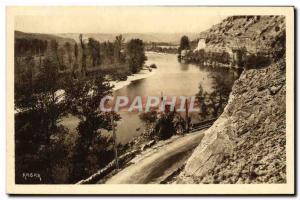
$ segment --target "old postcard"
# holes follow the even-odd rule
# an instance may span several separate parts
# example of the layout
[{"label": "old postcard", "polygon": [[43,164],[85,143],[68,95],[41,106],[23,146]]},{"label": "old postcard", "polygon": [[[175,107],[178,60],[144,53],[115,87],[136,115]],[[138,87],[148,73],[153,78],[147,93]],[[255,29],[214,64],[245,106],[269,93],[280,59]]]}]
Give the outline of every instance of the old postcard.
[{"label": "old postcard", "polygon": [[288,7],[131,7],[7,7],[7,193],[12,194],[231,194],[294,194],[294,7]]}]

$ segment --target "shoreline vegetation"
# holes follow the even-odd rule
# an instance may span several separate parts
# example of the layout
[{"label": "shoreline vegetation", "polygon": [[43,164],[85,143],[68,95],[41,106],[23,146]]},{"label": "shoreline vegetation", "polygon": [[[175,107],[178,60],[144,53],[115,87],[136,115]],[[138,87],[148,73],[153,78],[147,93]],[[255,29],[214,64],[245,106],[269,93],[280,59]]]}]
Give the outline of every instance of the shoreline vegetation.
[{"label": "shoreline vegetation", "polygon": [[[177,170],[170,183],[247,183],[282,183],[286,182],[285,161],[285,123],[284,118],[285,108],[284,104],[285,90],[284,84],[285,62],[285,23],[281,16],[233,16],[226,19],[208,31],[210,34],[206,37],[205,48],[192,51],[187,37],[182,37],[179,52],[179,59],[185,62],[195,63],[210,67],[216,67],[237,68],[243,71],[242,76],[235,82],[233,94],[230,90],[224,99],[226,106],[230,92],[231,100],[221,116],[205,134],[204,138],[183,166]],[[253,30],[262,29],[253,33],[260,35],[246,36],[254,38],[254,42],[248,41],[236,42],[226,49],[223,45],[228,42],[227,38],[231,39],[228,33],[238,38],[247,32],[253,26]],[[206,94],[200,89],[198,98],[207,98]],[[280,158],[274,154],[277,148],[282,150]],[[279,125],[269,124],[273,120],[277,121]],[[220,37],[218,33],[223,31],[227,34]],[[277,115],[273,114],[273,106],[276,107]],[[255,109],[255,114],[248,113],[251,109]],[[153,146],[155,142],[150,141],[149,146]],[[264,147],[257,149],[255,144]],[[238,134],[233,136],[232,130]],[[266,147],[263,141],[268,141]],[[249,91],[249,86],[254,89]],[[267,109],[260,113],[261,109]],[[249,156],[252,158],[247,162]],[[258,40],[261,46],[257,45]],[[264,24],[269,24],[265,28]],[[266,104],[271,104],[266,108]],[[279,86],[272,85],[277,83]]]},{"label": "shoreline vegetation", "polygon": [[[117,172],[115,168],[115,148],[118,150],[121,168],[126,166],[133,157],[161,141],[167,141],[190,130],[190,118],[185,119],[177,113],[168,110],[162,114],[154,110],[140,115],[140,119],[145,123],[145,131],[139,136],[132,139],[129,143],[122,145],[117,145],[112,136],[103,134],[102,129],[112,133],[116,122],[121,120],[120,114],[114,112],[106,113],[99,111],[98,107],[100,99],[129,84],[133,81],[151,76],[156,73],[156,67],[144,66],[146,60],[145,45],[141,39],[133,39],[125,43],[121,35],[117,36],[114,42],[105,42],[101,43],[92,38],[85,39],[80,35],[79,42],[18,38],[15,47],[16,74],[15,87],[15,101],[16,107],[24,109],[24,112],[15,113],[16,163],[16,183],[30,184],[22,179],[22,171],[39,171],[42,177],[48,177],[41,183],[76,183],[91,176],[91,182],[105,181],[107,177]],[[182,37],[177,51],[180,61],[213,67],[237,68],[243,70],[243,74],[269,67],[271,63],[284,62],[285,50],[285,25],[284,20],[277,16],[268,17],[248,16],[236,16],[227,18],[204,33],[206,37],[200,36],[196,50],[186,36]],[[206,93],[200,85],[197,99],[201,102],[199,115],[202,120],[213,119],[218,119],[224,109],[229,113],[227,106],[229,95],[233,95],[230,88],[225,88],[224,77],[216,75],[213,93]],[[265,24],[266,20],[270,24],[254,37],[254,42],[229,43],[233,37],[237,38],[242,35],[248,33],[252,25],[257,29],[257,23]],[[205,164],[201,159],[207,157],[195,151],[187,163],[187,167],[181,168],[177,175],[185,183],[185,172],[187,175],[194,166],[198,166],[199,162]],[[68,113],[76,116],[79,120],[74,133],[70,136],[70,131],[59,123]],[[206,173],[207,180],[197,174],[188,174],[194,177],[197,183],[215,182],[215,178]],[[154,46],[147,48],[159,53],[175,52],[174,48],[163,50]],[[55,92],[63,88],[67,97],[60,101]],[[285,69],[285,65],[279,69],[275,65],[279,77]],[[204,137],[204,141],[210,143],[210,135]],[[40,184],[39,180],[32,180],[31,184]],[[238,88],[239,80],[234,83],[234,88]],[[218,173],[216,166],[208,166],[214,170]],[[220,144],[220,148],[224,147],[224,151],[228,153],[228,149]],[[200,144],[198,150],[207,146]],[[214,155],[214,148],[208,150]],[[215,134],[213,130],[209,129],[211,134]],[[102,66],[101,71],[96,66]],[[250,125],[257,124],[251,121]]]},{"label": "shoreline vegetation", "polygon": [[[120,116],[115,112],[105,113],[98,109],[100,101],[103,97],[112,93],[112,86],[104,76],[110,75],[109,80],[125,80],[129,74],[129,81],[145,77],[152,73],[142,73],[145,69],[154,72],[152,68],[143,66],[146,60],[144,45],[143,41],[139,39],[132,39],[125,43],[122,35],[117,35],[114,42],[99,42],[92,38],[86,38],[80,33],[78,43],[73,40],[50,35],[30,34],[15,31],[15,110],[19,111],[15,113],[16,171],[16,183],[22,184],[59,183],[74,183],[89,175],[99,168],[103,167],[114,158],[114,142],[112,136],[101,135],[101,128],[111,132],[113,125],[112,121],[120,121]],[[79,120],[73,133],[60,123],[62,119],[71,114]],[[40,174],[42,180],[32,179],[28,182],[22,178],[22,172],[34,171]],[[120,82],[118,87],[125,84]]]},{"label": "shoreline vegetation", "polygon": [[[116,37],[115,43],[108,42],[100,43],[92,38],[84,39],[83,35],[79,35],[79,43],[57,37],[46,39],[35,38],[33,34],[22,33],[22,37],[16,31],[15,48],[15,106],[16,157],[16,183],[32,184],[49,183],[74,183],[94,173],[97,169],[105,167],[109,162],[113,162],[115,143],[110,135],[101,134],[101,129],[110,132],[113,126],[110,119],[117,121],[121,119],[117,113],[103,113],[97,109],[100,99],[106,95],[129,84],[133,81],[149,77],[157,72],[155,62],[148,66],[144,65],[146,59],[143,41],[134,38],[125,44],[121,35]],[[116,145],[121,156],[130,149],[138,148],[149,141],[148,131],[145,135],[135,138],[130,143],[123,145]],[[29,182],[21,178],[24,171],[37,171],[43,179],[39,180],[33,179]],[[75,117],[77,122],[73,130],[68,129],[62,122],[64,117]],[[56,176],[62,172],[65,176]]]},{"label": "shoreline vegetation", "polygon": [[[28,117],[32,117],[42,110],[49,105],[43,105],[39,108],[32,108],[28,105],[20,103],[21,107],[26,108],[26,112],[16,113],[16,118],[19,132],[30,133],[33,127],[42,133],[46,131],[45,140],[41,140],[45,149],[41,149],[41,154],[46,154],[60,155],[61,159],[69,156],[70,160],[58,160],[57,169],[50,166],[45,166],[46,172],[53,174],[51,179],[44,182],[76,182],[92,174],[97,169],[112,165],[113,159],[113,141],[110,135],[101,135],[100,128],[110,132],[113,125],[107,122],[112,115],[115,121],[122,119],[116,112],[109,115],[104,115],[98,112],[94,104],[88,105],[94,101],[98,102],[105,94],[109,94],[128,85],[133,81],[149,77],[156,73],[157,66],[153,63],[149,66],[144,65],[146,58],[142,41],[135,38],[124,50],[122,37],[118,36],[114,44],[110,43],[99,43],[91,38],[85,41],[80,34],[79,44],[74,43],[74,56],[70,52],[63,54],[58,42],[51,40],[49,50],[46,42],[42,43],[38,40],[33,40],[36,44],[33,50],[27,47],[28,41],[21,39],[16,46],[26,46],[17,53],[17,65],[29,63],[41,67],[34,69],[30,68],[23,72],[17,71],[21,74],[17,78],[26,79],[30,84],[35,75],[44,77],[50,82],[48,88],[38,88],[39,93],[33,92],[28,95],[42,95],[43,101],[48,97],[43,94],[49,94],[51,110],[47,111],[53,114],[60,108],[59,115],[49,116],[50,130],[43,130],[43,126],[37,128],[35,122],[28,122],[31,127],[23,129]],[[167,112],[162,115],[154,111],[145,113],[139,117],[145,122],[146,129],[142,134],[123,145],[119,144],[117,148],[121,157],[131,151],[140,152],[154,145],[156,141],[165,140],[184,131],[185,122],[181,115],[174,112]],[[79,121],[72,132],[73,137],[61,137],[71,131],[60,123],[64,116],[71,114]],[[209,108],[214,110],[201,113],[204,119],[210,115],[215,117],[221,113],[224,106],[222,102],[217,109],[213,103]],[[35,157],[36,162],[26,167],[29,169],[35,165],[49,164],[50,161]],[[22,138],[16,137],[24,146],[17,146],[18,150],[24,149],[28,142],[32,141],[29,137],[25,143]],[[55,177],[55,171],[64,169],[66,177]],[[75,63],[72,68],[62,67],[65,59],[70,63]],[[165,54],[169,52],[153,49],[149,53]],[[86,67],[90,65],[94,66],[102,62],[108,63],[100,68],[95,67]],[[63,47],[71,52],[69,43],[65,43]],[[95,95],[90,96],[89,89],[94,87]],[[33,58],[29,57],[24,60],[24,54],[34,54]],[[61,84],[61,78],[67,77],[66,82]],[[16,172],[24,170],[20,164]],[[40,44],[44,44],[44,49],[40,50]],[[107,49],[101,54],[101,47]],[[47,149],[47,145],[52,145],[52,149]],[[94,123],[101,124],[95,128]],[[119,63],[119,68],[113,62]],[[63,94],[56,92],[64,90]],[[31,87],[38,87],[34,83]],[[220,94],[221,99],[226,97]],[[25,160],[16,162],[29,162]],[[21,180],[16,177],[17,182]],[[66,54],[66,57],[59,57]],[[129,63],[126,68],[125,63]],[[56,71],[52,71],[57,66]],[[53,77],[57,79],[51,81]],[[34,100],[33,96],[28,96]],[[99,147],[99,143],[104,145]],[[106,74],[105,78],[102,73]]]},{"label": "shoreline vegetation", "polygon": [[[101,44],[92,38],[85,39],[80,34],[79,39],[80,43],[75,43],[73,51],[69,42],[64,43],[63,50],[55,40],[51,40],[49,50],[46,41],[32,40],[35,45],[33,49],[28,48],[28,39],[18,39],[16,45],[18,50],[16,59],[18,64],[31,63],[40,67],[35,69],[29,68],[29,85],[34,75],[45,77],[49,82],[48,88],[38,88],[39,92],[28,93],[35,95],[39,94],[46,100],[44,94],[48,94],[52,99],[49,106],[52,110],[46,111],[53,115],[61,108],[60,115],[49,116],[50,127],[45,140],[45,147],[54,142],[53,150],[44,149],[45,154],[60,154],[61,158],[70,157],[72,162],[65,160],[63,165],[58,163],[58,167],[68,171],[63,179],[68,182],[76,182],[91,174],[97,169],[105,167],[110,162],[108,168],[112,167],[114,142],[109,134],[100,136],[99,127],[110,132],[112,128],[112,124],[108,122],[111,116],[116,121],[121,120],[120,116],[116,113],[107,114],[97,111],[97,103],[102,97],[126,86],[136,80],[146,78],[156,73],[157,66],[153,63],[149,66],[143,65],[146,59],[144,44],[140,39],[134,39],[128,42],[124,50],[124,41],[121,35],[116,37],[115,43],[105,42]],[[123,145],[119,144],[117,148],[120,156],[126,156],[128,152],[140,152],[154,145],[157,141],[169,139],[174,135],[183,133],[186,126],[183,117],[175,112],[158,113],[154,110],[140,115],[141,120],[145,122],[145,132]],[[225,105],[229,93],[220,88],[212,94],[204,93],[201,88],[197,99],[206,100],[214,98],[217,101],[203,107],[200,116],[206,120],[210,115],[213,119],[220,114]],[[71,114],[79,120],[74,131],[78,133],[73,138],[67,137],[67,141],[55,141],[62,139],[57,133],[63,131],[65,135],[69,130],[59,123],[66,114]],[[20,127],[25,126],[21,124],[26,122],[26,115],[37,115],[34,113],[42,111],[49,105],[44,105],[40,108],[32,108],[21,103],[21,107],[27,108],[26,112],[17,113],[16,118],[20,123]],[[153,44],[148,53],[175,53],[175,47],[158,47]],[[22,74],[16,78],[25,79],[28,72],[17,72]],[[50,162],[37,158],[42,165]],[[95,94],[91,96],[89,91],[92,87]],[[22,132],[30,131],[32,127],[22,130]],[[45,166],[47,170],[53,171],[52,167]],[[61,79],[67,77],[65,83],[61,83]],[[63,181],[52,175],[55,181]],[[18,171],[24,170],[20,164]],[[63,95],[56,92],[64,90]],[[20,120],[20,118],[25,114],[25,119]],[[40,132],[45,132],[42,126]],[[26,54],[33,54],[31,58]],[[74,66],[67,69],[68,65]],[[34,84],[30,87],[38,87]],[[30,125],[36,125],[32,121]],[[93,126],[96,122],[99,126]],[[51,80],[52,76],[57,79]],[[103,144],[101,148],[98,143]],[[52,71],[57,66],[56,71]],[[100,68],[96,65],[103,66]],[[23,149],[25,147],[17,147]]]},{"label": "shoreline vegetation", "polygon": [[146,51],[151,52],[163,53],[176,54],[178,53],[178,46],[173,44],[167,43],[153,43],[149,44],[146,44],[146,48],[145,46]]}]

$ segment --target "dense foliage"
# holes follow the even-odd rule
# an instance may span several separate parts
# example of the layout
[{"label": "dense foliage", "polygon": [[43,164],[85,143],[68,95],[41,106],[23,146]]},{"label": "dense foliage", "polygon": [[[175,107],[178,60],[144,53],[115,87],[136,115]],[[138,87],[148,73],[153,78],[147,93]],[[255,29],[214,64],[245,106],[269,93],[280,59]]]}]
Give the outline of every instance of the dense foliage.
[{"label": "dense foliage", "polygon": [[[144,46],[142,41],[138,39],[133,39],[125,46],[123,37],[119,34],[114,42],[107,42],[101,43],[91,37],[86,41],[81,34],[78,43],[69,41],[62,44],[54,40],[23,39],[15,39],[15,127],[16,183],[30,184],[57,183],[74,183],[90,175],[114,159],[113,142],[111,135],[103,134],[103,130],[112,131],[112,121],[120,120],[120,116],[112,112],[100,112],[99,103],[103,97],[112,93],[112,88],[105,77],[106,73],[117,79],[120,77],[113,75],[119,73],[125,76],[133,72],[138,72],[142,67],[146,59],[144,52]],[[79,120],[74,131],[68,129],[63,122],[66,117],[73,117]],[[40,177],[24,178],[25,173],[37,173]]]},{"label": "dense foliage", "polygon": [[70,105],[70,112],[80,119],[77,129],[79,135],[73,151],[72,163],[73,169],[71,177],[71,182],[75,182],[95,172],[95,169],[98,169],[111,160],[110,151],[112,143],[111,137],[108,137],[101,135],[101,128],[110,131],[112,128],[111,121],[111,117],[113,117],[115,121],[120,119],[119,115],[113,113],[103,112],[99,109],[99,105],[102,98],[107,95],[110,95],[112,87],[105,80],[103,77],[99,77],[94,80],[84,80],[69,79],[65,91],[65,95],[67,104]]},{"label": "dense foliage", "polygon": [[127,60],[129,65],[129,67],[132,73],[135,73],[141,70],[143,65],[147,59],[144,53],[144,45],[142,40],[138,39],[133,39],[127,43],[127,52],[128,56]]},{"label": "dense foliage", "polygon": [[[239,76],[241,72],[236,71],[236,72],[229,73],[227,78],[223,75],[222,70],[214,71],[215,70],[210,70],[212,75],[211,76],[212,80],[213,80],[211,89],[209,91],[204,89],[200,83],[199,87],[199,91],[196,95],[200,109],[199,116],[200,116],[200,120],[203,121],[211,119],[216,118],[222,113],[224,109],[227,104],[231,90],[231,88],[234,82]],[[227,69],[223,69],[224,71]],[[231,76],[233,77],[228,77]]]},{"label": "dense foliage", "polygon": [[179,49],[179,53],[183,50],[189,50],[190,48],[190,41],[188,37],[186,36],[182,36],[180,41],[180,45],[178,51]]}]

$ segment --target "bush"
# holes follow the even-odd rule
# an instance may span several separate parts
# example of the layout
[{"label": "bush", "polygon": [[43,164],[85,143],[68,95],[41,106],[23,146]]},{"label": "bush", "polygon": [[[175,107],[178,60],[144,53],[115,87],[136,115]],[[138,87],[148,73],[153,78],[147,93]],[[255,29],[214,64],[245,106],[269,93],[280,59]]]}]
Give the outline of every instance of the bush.
[{"label": "bush", "polygon": [[156,64],[152,64],[151,63],[150,68],[157,68]]}]

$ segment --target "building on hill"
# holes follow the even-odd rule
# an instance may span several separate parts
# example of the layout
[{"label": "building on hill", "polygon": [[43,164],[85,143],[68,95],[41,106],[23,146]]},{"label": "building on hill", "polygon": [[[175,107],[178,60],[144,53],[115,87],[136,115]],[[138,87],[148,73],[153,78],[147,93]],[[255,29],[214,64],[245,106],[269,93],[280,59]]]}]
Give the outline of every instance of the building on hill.
[{"label": "building on hill", "polygon": [[200,50],[200,49],[204,49],[206,47],[206,43],[204,38],[200,38],[198,42],[198,44],[196,48],[195,50],[194,48],[194,52]]}]

